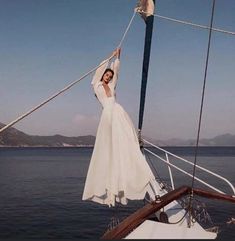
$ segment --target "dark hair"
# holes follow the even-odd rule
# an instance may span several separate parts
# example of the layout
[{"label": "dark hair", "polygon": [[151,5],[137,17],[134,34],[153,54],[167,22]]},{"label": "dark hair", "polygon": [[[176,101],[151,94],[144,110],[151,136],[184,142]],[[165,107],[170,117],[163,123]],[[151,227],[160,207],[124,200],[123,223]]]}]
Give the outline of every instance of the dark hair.
[{"label": "dark hair", "polygon": [[114,71],[110,68],[107,68],[104,72],[102,76],[100,81],[102,81],[103,77],[107,72],[111,72],[112,74],[113,75],[114,75]]},{"label": "dark hair", "polygon": [[[110,72],[114,75],[114,71],[110,68],[107,68],[104,72],[102,76],[100,81],[102,81],[103,77],[105,74],[105,73]],[[95,97],[98,99],[96,94],[95,93]]]}]

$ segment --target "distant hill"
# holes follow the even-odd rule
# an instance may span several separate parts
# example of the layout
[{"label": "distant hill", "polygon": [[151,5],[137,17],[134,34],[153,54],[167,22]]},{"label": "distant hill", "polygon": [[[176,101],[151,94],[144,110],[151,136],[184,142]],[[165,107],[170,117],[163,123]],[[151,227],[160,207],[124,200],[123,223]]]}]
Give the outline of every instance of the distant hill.
[{"label": "distant hill", "polygon": [[[199,140],[199,146],[235,146],[235,135],[229,134],[222,134],[224,135],[219,135],[213,138],[209,139],[204,138]],[[196,141],[192,139],[188,139],[188,140],[173,138],[174,139],[162,140],[151,140],[151,142],[159,146],[194,146],[196,145]]]},{"label": "distant hill", "polygon": [[[58,147],[81,146],[93,146],[95,142],[95,136],[89,135],[86,136],[70,137],[63,136],[61,135],[45,136],[29,135],[16,129],[16,128],[11,127],[0,134],[0,146],[39,146]],[[225,135],[220,135],[210,139],[201,139],[199,143],[200,146],[235,146],[235,135],[229,134],[223,134]],[[195,140],[192,139],[186,140],[174,138],[173,139],[163,140],[149,140],[153,143],[159,146],[195,146]],[[0,122],[0,129],[6,125]],[[150,138],[145,138],[148,140]]]},{"label": "distant hill", "polygon": [[[0,146],[46,146],[50,147],[83,146],[93,146],[95,141],[95,137],[90,135],[84,136],[72,137],[68,137],[60,135],[46,136],[28,135],[16,129],[16,128],[11,127],[1,133],[0,134]],[[4,127],[5,125],[1,123],[0,124],[0,128]]]}]

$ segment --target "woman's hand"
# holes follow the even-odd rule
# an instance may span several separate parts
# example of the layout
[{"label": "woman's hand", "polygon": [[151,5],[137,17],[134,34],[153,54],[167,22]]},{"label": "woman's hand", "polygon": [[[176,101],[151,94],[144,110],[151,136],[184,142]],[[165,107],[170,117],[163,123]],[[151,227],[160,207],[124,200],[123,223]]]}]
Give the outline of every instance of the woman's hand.
[{"label": "woman's hand", "polygon": [[120,58],[121,50],[121,48],[117,48],[116,51],[116,57],[119,58]]},{"label": "woman's hand", "polygon": [[120,58],[121,48],[116,48],[118,49],[114,50],[111,56],[111,57],[115,57],[116,56],[118,58]]}]

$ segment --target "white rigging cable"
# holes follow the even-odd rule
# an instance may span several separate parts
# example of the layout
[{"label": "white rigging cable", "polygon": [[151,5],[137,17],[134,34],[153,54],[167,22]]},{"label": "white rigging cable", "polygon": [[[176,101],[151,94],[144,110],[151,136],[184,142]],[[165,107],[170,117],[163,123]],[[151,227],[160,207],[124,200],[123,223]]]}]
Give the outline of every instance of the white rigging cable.
[{"label": "white rigging cable", "polygon": [[[179,20],[174,18],[166,17],[161,15],[155,14],[153,14],[153,16],[167,20],[183,24],[201,28],[206,29],[210,29],[210,27],[208,26],[197,24],[187,21]],[[231,31],[229,31],[217,28],[211,28],[211,30],[227,34],[234,35],[235,35],[235,32]],[[137,12],[142,13],[148,14],[146,13],[148,12],[144,12],[143,10],[137,10]]]},{"label": "white rigging cable", "polygon": [[109,58],[109,59],[100,65],[99,65],[91,70],[85,74],[79,79],[76,80],[53,95],[35,107],[28,111],[22,115],[18,117],[18,118],[11,122],[7,125],[0,129],[0,133],[13,125],[21,120],[35,111],[53,99],[70,88],[84,78],[101,66],[111,59],[112,57]]},{"label": "white rigging cable", "polygon": [[129,29],[135,16],[137,11],[137,9],[135,9],[132,17],[126,29],[120,42],[118,46],[118,48],[120,48],[126,36],[128,31],[129,31]]},{"label": "white rigging cable", "polygon": [[[110,60],[114,56],[110,56],[106,61],[99,65],[95,67],[78,79],[74,81],[65,87],[61,90],[54,94],[50,97],[45,100],[38,105],[33,108],[20,116],[16,119],[11,122],[0,129],[0,133],[12,126],[32,113],[49,102],[56,97],[69,89],[80,81],[86,77],[101,66],[103,65]],[[125,38],[133,20],[136,14],[136,9],[126,29],[120,42],[118,46],[118,48],[120,48]]]}]

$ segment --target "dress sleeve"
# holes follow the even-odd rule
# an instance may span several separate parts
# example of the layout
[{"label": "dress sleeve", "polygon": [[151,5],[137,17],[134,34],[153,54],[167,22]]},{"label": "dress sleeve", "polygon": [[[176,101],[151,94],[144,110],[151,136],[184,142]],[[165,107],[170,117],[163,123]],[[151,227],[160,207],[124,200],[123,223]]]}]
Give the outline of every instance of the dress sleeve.
[{"label": "dress sleeve", "polygon": [[111,63],[111,66],[110,66],[113,71],[114,71],[114,75],[111,81],[110,82],[111,86],[112,84],[115,89],[115,85],[116,87],[119,71],[120,65],[120,61],[117,57],[117,59],[115,59],[115,61]]},{"label": "dress sleeve", "polygon": [[109,62],[107,59],[105,60],[100,63],[100,67],[97,68],[95,73],[92,79],[92,82],[91,83],[93,86],[94,87],[99,83],[103,74],[109,63]]}]

